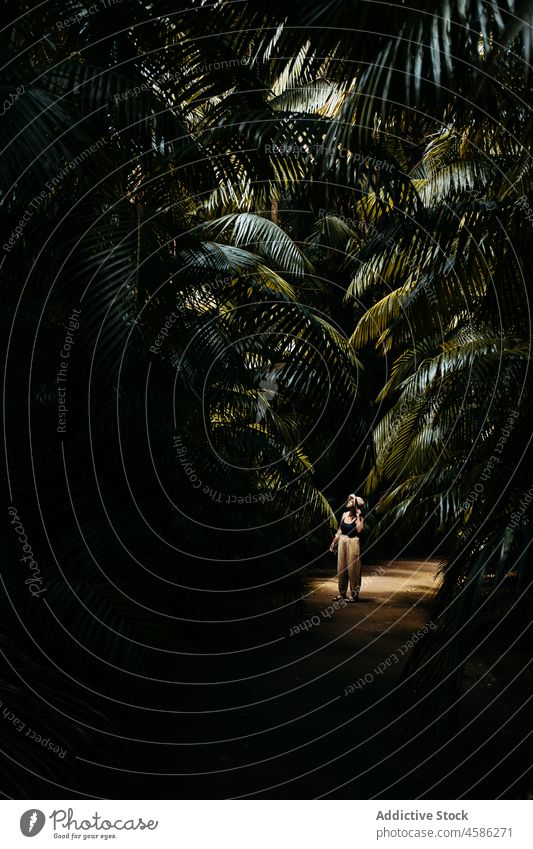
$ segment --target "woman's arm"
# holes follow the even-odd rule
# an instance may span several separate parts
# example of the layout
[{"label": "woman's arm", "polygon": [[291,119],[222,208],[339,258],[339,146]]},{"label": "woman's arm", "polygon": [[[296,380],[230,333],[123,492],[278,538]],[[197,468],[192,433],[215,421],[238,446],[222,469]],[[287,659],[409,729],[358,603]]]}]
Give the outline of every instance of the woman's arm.
[{"label": "woman's arm", "polygon": [[364,530],[364,517],[360,511],[356,516],[356,529],[358,534],[362,533]]},{"label": "woman's arm", "polygon": [[330,551],[333,551],[337,545],[338,544],[338,540],[341,534],[341,530],[340,525],[342,522],[346,514],[344,513],[341,518],[341,522],[337,531],[334,537],[330,546]]}]

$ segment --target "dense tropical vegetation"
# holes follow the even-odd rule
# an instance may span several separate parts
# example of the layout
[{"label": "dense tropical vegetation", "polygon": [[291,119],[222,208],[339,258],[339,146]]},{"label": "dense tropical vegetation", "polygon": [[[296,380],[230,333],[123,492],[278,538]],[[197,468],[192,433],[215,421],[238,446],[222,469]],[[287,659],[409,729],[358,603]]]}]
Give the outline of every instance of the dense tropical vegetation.
[{"label": "dense tropical vegetation", "polygon": [[[55,625],[42,607],[36,613],[11,557],[3,579],[22,616],[41,617],[42,652],[52,654],[65,629],[113,665],[126,643],[130,669],[166,671],[164,655],[154,662],[145,645],[167,650],[240,646],[243,640],[242,607],[258,614],[299,597],[306,563],[326,547],[338,500],[346,491],[364,489],[371,505],[369,549],[437,538],[446,557],[435,613],[440,623],[415,652],[408,670],[408,696],[451,697],[478,628],[509,616],[520,628],[531,620],[531,502],[530,251],[533,211],[531,88],[531,6],[508,0],[443,0],[439,4],[350,2],[189,3],[184,8],[166,0],[110,0],[92,13],[81,0],[50,0],[46,4],[6,3],[1,42],[2,257],[6,490],[21,517],[40,517],[31,527],[46,576]],[[16,656],[19,670],[40,656],[30,639]],[[198,623],[236,619],[242,623],[221,633]]]}]

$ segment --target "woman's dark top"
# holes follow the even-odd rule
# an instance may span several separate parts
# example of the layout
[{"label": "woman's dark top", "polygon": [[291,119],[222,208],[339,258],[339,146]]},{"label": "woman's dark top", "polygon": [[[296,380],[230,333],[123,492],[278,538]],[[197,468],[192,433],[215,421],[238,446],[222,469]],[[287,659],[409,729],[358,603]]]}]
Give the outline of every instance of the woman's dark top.
[{"label": "woman's dark top", "polygon": [[340,526],[341,534],[351,537],[358,537],[359,535],[356,528],[356,519],[352,522],[346,522],[342,519]]}]

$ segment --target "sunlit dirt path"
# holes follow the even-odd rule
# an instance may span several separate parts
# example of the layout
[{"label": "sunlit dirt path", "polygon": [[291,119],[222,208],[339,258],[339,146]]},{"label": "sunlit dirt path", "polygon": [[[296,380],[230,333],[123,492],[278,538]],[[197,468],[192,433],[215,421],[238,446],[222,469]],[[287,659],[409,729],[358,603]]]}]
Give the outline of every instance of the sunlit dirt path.
[{"label": "sunlit dirt path", "polygon": [[[333,601],[337,591],[333,559],[328,557],[309,579],[306,599],[282,632],[265,634],[265,644],[224,664],[225,682],[210,690],[214,711],[207,718],[198,717],[188,728],[191,739],[198,739],[207,727],[211,744],[194,750],[193,769],[203,774],[190,779],[189,786],[213,795],[231,797],[314,798],[325,795],[366,798],[384,790],[397,774],[405,772],[405,751],[396,752],[393,725],[395,688],[417,632],[427,624],[430,603],[438,586],[436,561],[411,560],[365,564],[360,603],[341,606]],[[396,788],[389,795],[397,798],[403,794]],[[188,766],[192,752],[188,749]]]},{"label": "sunlit dirt path", "polygon": [[[256,699],[276,697],[255,707],[255,722],[261,714],[264,727],[274,729],[253,739],[253,753],[257,761],[264,760],[260,768],[262,792],[268,795],[314,797],[325,795],[350,796],[359,790],[362,798],[384,789],[397,771],[403,773],[405,762],[401,752],[395,754],[386,725],[390,723],[396,685],[419,631],[428,625],[429,609],[438,585],[438,561],[406,560],[366,564],[360,600],[356,605],[334,602],[337,588],[332,565],[326,565],[321,574],[311,579],[302,613],[289,628],[284,640],[276,645],[277,668],[263,679],[251,683],[249,693]],[[250,786],[245,792],[258,792]]]},{"label": "sunlit dirt path", "polygon": [[[399,697],[400,678],[418,635],[431,625],[431,604],[439,585],[438,561],[425,559],[365,562],[360,603],[343,605],[333,602],[337,591],[333,558],[326,555],[312,574],[307,573],[307,595],[301,604],[285,607],[283,618],[267,613],[242,619],[242,606],[225,612],[235,618],[236,650],[211,642],[208,651],[191,657],[188,669],[180,658],[174,675],[181,683],[166,688],[168,712],[158,713],[149,734],[162,743],[143,747],[142,773],[130,779],[137,784],[128,792],[144,798],[268,798],[417,799],[495,798],[500,792],[519,799],[527,793],[530,725],[528,708],[533,691],[530,645],[522,645],[510,657],[502,652],[499,635],[486,645],[476,645],[472,660],[466,664],[460,698],[454,709],[458,723],[447,727],[436,710],[436,742],[405,734],[405,704]],[[126,774],[137,763],[133,755],[123,761]],[[96,782],[103,770],[85,764]],[[517,788],[509,790],[516,776],[524,776]],[[429,714],[425,711],[418,726],[423,728]]]}]

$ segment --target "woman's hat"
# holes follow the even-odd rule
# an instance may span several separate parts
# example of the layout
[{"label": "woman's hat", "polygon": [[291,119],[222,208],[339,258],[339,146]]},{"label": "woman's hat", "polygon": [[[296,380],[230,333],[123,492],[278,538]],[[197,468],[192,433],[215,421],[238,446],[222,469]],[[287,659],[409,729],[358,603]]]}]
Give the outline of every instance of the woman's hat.
[{"label": "woman's hat", "polygon": [[365,503],[363,498],[360,497],[355,495],[354,493],[350,493],[348,498],[353,498],[358,507],[363,507]]}]

